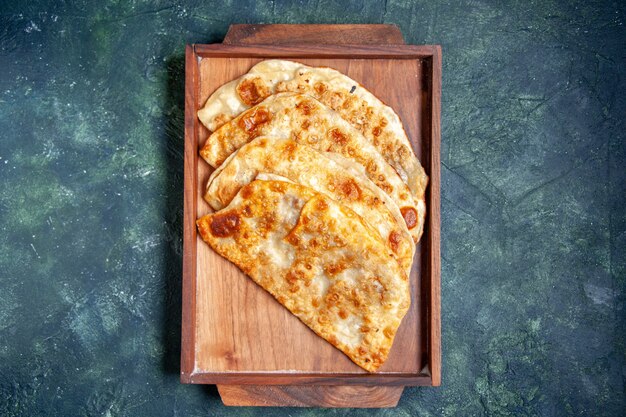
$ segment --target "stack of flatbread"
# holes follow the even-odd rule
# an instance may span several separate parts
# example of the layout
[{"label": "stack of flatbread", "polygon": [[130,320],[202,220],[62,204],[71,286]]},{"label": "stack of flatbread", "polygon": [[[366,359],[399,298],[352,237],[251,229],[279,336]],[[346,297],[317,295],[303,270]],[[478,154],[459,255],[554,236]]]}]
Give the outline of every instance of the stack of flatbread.
[{"label": "stack of flatbread", "polygon": [[212,132],[199,153],[215,170],[208,181],[204,198],[215,211],[197,220],[200,235],[214,250],[234,263],[315,332],[339,349],[365,370],[375,372],[386,360],[398,328],[410,305],[409,275],[417,242],[422,234],[426,210],[425,201],[426,173],[416,158],[398,115],[357,82],[334,69],[313,67],[290,61],[270,60],[258,63],[247,74],[222,86],[212,94],[198,114],[200,121]]}]

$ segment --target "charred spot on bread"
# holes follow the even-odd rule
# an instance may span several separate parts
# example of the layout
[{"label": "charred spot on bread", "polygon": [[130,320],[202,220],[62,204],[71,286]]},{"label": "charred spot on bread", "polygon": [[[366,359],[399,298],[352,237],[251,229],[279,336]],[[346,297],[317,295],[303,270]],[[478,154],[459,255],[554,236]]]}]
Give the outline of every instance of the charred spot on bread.
[{"label": "charred spot on bread", "polygon": [[399,232],[394,230],[390,233],[388,238],[390,245],[390,246],[394,252],[397,251],[400,244],[402,240],[402,236]]},{"label": "charred spot on bread", "polygon": [[303,115],[307,116],[311,114],[311,103],[307,100],[302,100],[296,105],[296,109],[298,109]]},{"label": "charred spot on bread", "polygon": [[239,229],[240,225],[240,219],[239,215],[235,212],[228,212],[214,215],[210,224],[210,229],[212,234],[217,237],[227,237],[231,236],[236,233]]},{"label": "charred spot on bread", "polygon": [[410,229],[414,228],[417,224],[418,220],[417,211],[412,207],[402,207],[400,210],[402,215],[408,228]]},{"label": "charred spot on bread", "polygon": [[345,145],[348,141],[348,137],[338,129],[335,128],[330,131],[330,137],[334,143],[335,143],[341,146]]},{"label": "charred spot on bread", "polygon": [[347,198],[351,200],[359,200],[361,197],[361,190],[357,184],[353,179],[348,179],[340,184],[340,189],[343,195]]},{"label": "charred spot on bread", "polygon": [[247,78],[243,80],[237,85],[236,89],[239,96],[244,103],[249,106],[254,106],[262,101],[272,93],[263,80],[259,77],[255,77],[253,78]]},{"label": "charred spot on bread", "polygon": [[249,134],[256,133],[260,126],[267,123],[271,120],[272,116],[270,112],[266,108],[262,107],[256,107],[244,113],[239,120],[238,125],[239,127]]}]

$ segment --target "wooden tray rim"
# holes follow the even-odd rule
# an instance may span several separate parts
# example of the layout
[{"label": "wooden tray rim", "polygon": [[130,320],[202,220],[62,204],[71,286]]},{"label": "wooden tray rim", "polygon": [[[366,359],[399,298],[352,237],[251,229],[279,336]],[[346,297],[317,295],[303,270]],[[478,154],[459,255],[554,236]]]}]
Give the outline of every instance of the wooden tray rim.
[{"label": "wooden tray rim", "polygon": [[[187,44],[185,52],[185,123],[183,251],[183,270],[181,356],[181,383],[207,384],[320,385],[378,385],[401,386],[439,386],[441,381],[440,266],[440,110],[441,88],[441,47],[437,45],[325,45],[295,44],[283,45]],[[429,293],[422,296],[427,300],[427,365],[417,374],[409,373],[361,374],[329,373],[269,372],[194,372],[195,356],[195,296],[197,272],[196,267],[197,233],[195,224],[197,209],[197,185],[198,139],[196,110],[199,61],[205,57],[218,57],[241,58],[245,57],[278,58],[419,59],[429,59],[431,124],[430,128],[428,208],[427,225],[423,240],[428,238]]]},{"label": "wooden tray rim", "polygon": [[251,57],[270,58],[274,57],[287,58],[332,58],[355,59],[419,59],[440,57],[442,48],[438,45],[373,45],[353,44],[331,45],[290,44],[286,45],[248,44],[243,45],[219,43],[215,44],[192,44],[193,49],[199,58],[210,57],[223,57],[234,58]]}]

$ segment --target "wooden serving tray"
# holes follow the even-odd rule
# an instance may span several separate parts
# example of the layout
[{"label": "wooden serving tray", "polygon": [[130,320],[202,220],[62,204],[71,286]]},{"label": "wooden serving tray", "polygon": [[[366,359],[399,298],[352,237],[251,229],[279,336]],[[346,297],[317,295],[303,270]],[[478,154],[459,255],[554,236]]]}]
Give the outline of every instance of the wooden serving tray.
[{"label": "wooden serving tray", "polygon": [[[405,386],[423,385],[436,386],[440,384],[440,110],[441,56],[440,47],[404,45],[398,27],[387,25],[233,25],[223,44],[189,45],[186,49],[184,237],[181,381],[185,383],[217,384],[223,402],[228,405],[314,406],[335,407],[387,407],[396,405]],[[412,304],[400,327],[387,362],[374,374],[369,374],[350,361],[345,355],[315,334],[232,264],[215,253],[197,236],[195,220],[211,210],[201,197],[212,168],[199,158],[198,151],[210,133],[199,122],[196,113],[216,88],[248,71],[256,63],[267,58],[281,58],[298,61],[309,65],[333,67],[356,80],[395,110],[401,118],[417,155],[430,178],[427,194],[427,222],[424,234],[417,248],[414,265],[410,275]]]}]

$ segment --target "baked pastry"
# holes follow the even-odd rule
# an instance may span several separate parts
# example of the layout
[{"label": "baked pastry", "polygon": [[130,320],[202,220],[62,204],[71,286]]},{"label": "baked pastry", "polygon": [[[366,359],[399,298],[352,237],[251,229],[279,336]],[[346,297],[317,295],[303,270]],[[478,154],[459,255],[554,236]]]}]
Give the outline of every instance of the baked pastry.
[{"label": "baked pastry", "polygon": [[353,211],[330,198],[309,188],[288,182],[255,180],[243,187],[227,207],[215,213],[201,217],[197,222],[200,235],[214,250],[234,263],[311,329],[343,352],[355,363],[368,371],[375,372],[386,359],[398,328],[411,303],[408,279],[378,234]]},{"label": "baked pastry", "polygon": [[246,109],[258,104],[272,94],[289,91],[311,95],[337,112],[354,127],[360,131],[380,152],[388,163],[395,169],[414,195],[419,199],[426,188],[427,178],[423,168],[413,153],[411,145],[400,119],[393,109],[385,104],[356,81],[334,69],[326,67],[312,67],[296,62],[284,60],[265,60],[252,67],[248,73],[239,78],[224,85],[209,97],[203,109],[198,112],[198,117],[209,130],[214,131],[222,124],[236,116]]},{"label": "baked pastry", "polygon": [[292,182],[306,186],[318,192],[323,193],[354,211],[378,232],[401,266],[408,274],[411,268],[415,247],[398,208],[391,199],[365,176],[357,170],[348,170],[314,149],[301,145],[290,139],[279,139],[267,137],[259,137],[237,150],[213,172],[208,182],[205,200],[216,210],[222,209],[230,202],[241,188],[255,179],[259,173],[267,173],[280,176]]},{"label": "baked pastry", "polygon": [[199,153],[212,167],[217,167],[231,154],[237,149],[258,136],[265,135],[292,139],[320,151],[331,152],[339,156],[327,155],[343,165],[361,166],[364,174],[395,201],[415,242],[417,242],[422,233],[426,210],[423,189],[418,195],[412,195],[408,187],[380,153],[361,133],[344,120],[335,112],[310,96],[296,93],[280,93],[269,97],[260,104],[249,109],[223,125],[210,135]]}]

